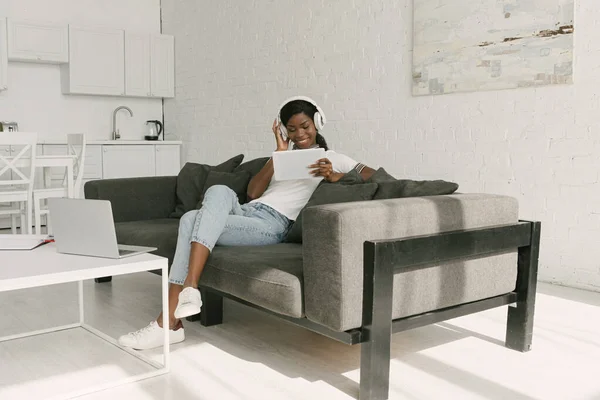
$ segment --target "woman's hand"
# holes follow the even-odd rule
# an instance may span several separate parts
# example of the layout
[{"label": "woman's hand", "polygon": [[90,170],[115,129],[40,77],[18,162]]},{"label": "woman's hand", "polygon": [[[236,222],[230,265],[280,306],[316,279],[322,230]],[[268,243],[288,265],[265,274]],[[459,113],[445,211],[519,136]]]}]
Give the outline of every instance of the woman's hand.
[{"label": "woman's hand", "polygon": [[275,119],[273,123],[272,129],[274,134],[275,134],[276,142],[277,144],[276,151],[287,151],[288,149],[289,143],[290,141],[289,137],[285,140],[283,139],[279,130],[280,126],[277,121],[277,119]]},{"label": "woman's hand", "polygon": [[326,181],[331,182],[335,182],[339,180],[344,174],[334,172],[333,167],[331,161],[326,158],[323,158],[308,167],[312,169],[311,174],[316,177],[319,176],[323,177]]}]

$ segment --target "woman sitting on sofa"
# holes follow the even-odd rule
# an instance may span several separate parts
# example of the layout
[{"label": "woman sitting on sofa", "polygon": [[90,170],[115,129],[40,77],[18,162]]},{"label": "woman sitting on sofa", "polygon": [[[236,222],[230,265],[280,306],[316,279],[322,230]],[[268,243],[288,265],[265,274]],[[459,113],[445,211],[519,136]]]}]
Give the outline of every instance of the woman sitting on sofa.
[{"label": "woman sitting on sofa", "polygon": [[[198,283],[210,253],[215,245],[236,246],[267,245],[282,242],[292,224],[319,184],[320,180],[275,181],[272,160],[269,160],[257,175],[253,177],[248,186],[249,203],[240,206],[236,193],[228,187],[219,185],[210,187],[205,194],[201,209],[187,212],[180,221],[176,251],[169,275],[169,333],[170,343],[182,342],[185,337],[181,319],[199,313],[202,304]],[[286,101],[281,108],[272,128],[276,142],[276,151],[287,151],[291,141],[294,151],[318,147],[326,149],[326,157],[311,165],[313,175],[321,177],[329,182],[334,182],[355,168],[367,180],[375,171],[346,156],[328,149],[325,139],[319,132],[325,122],[324,114],[314,101],[306,97],[296,97]],[[118,341],[121,345],[138,349],[148,349],[161,346],[163,342],[162,314],[145,328],[119,337]]]}]

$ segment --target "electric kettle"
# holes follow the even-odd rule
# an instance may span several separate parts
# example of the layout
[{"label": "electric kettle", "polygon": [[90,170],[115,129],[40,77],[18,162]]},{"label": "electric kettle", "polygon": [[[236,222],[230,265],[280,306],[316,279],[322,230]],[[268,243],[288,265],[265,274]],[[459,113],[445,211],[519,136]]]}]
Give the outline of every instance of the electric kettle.
[{"label": "electric kettle", "polygon": [[[149,120],[145,122],[148,127],[147,134],[146,136],[145,134],[145,140],[158,140],[160,135],[161,134],[163,130],[163,126],[161,122],[157,120]],[[163,136],[163,141],[164,139],[164,134]]]},{"label": "electric kettle", "polygon": [[18,125],[16,122],[12,122],[0,121],[0,132],[17,132],[18,130]]}]

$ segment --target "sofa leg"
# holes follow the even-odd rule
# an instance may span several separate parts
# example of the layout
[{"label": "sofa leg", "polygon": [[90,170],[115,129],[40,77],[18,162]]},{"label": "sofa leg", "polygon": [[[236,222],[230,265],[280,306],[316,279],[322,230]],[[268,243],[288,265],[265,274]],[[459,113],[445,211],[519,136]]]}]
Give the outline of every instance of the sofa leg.
[{"label": "sofa leg", "polygon": [[188,317],[186,317],[186,320],[190,322],[195,322],[201,320],[201,313],[199,313]]},{"label": "sofa leg", "polygon": [[108,277],[95,278],[94,281],[97,283],[107,283],[112,281],[112,277],[110,276]]},{"label": "sofa leg", "polygon": [[533,325],[533,314],[528,304],[519,302],[516,307],[511,305],[508,309],[506,340],[506,347],[522,352],[526,352],[531,350]]},{"label": "sofa leg", "polygon": [[201,325],[207,327],[221,324],[223,321],[223,297],[209,290],[200,288],[203,303],[201,311],[200,316]]},{"label": "sofa leg", "polygon": [[364,269],[363,292],[362,331],[364,336],[361,345],[360,385],[359,400],[388,400],[391,351],[393,289],[393,266],[389,259],[384,258],[373,243],[366,242],[364,245],[363,264]]},{"label": "sofa leg", "polygon": [[359,396],[359,400],[388,400],[391,351],[391,331],[384,329],[378,334],[374,334],[368,341],[361,344],[360,383]]},{"label": "sofa leg", "polygon": [[535,300],[537,283],[538,261],[539,253],[540,231],[541,226],[540,222],[532,222],[531,240],[530,245],[525,247],[519,248],[518,257],[518,271],[517,288],[518,298],[516,306],[511,305],[508,309],[506,339],[506,347],[522,352],[526,352],[531,350],[533,331]]}]

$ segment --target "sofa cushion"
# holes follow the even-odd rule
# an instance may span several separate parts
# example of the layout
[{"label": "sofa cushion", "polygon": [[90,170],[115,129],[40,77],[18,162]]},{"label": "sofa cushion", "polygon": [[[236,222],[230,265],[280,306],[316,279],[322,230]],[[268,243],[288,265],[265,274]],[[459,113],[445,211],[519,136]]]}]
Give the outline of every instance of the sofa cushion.
[{"label": "sofa cushion", "polygon": [[169,266],[172,262],[177,242],[179,219],[167,218],[162,219],[146,220],[141,221],[119,222],[115,224],[117,239],[119,244],[157,247],[153,254],[168,258]]},{"label": "sofa cushion", "polygon": [[243,153],[236,156],[218,165],[214,166],[189,162],[184,165],[177,177],[176,196],[176,209],[171,213],[170,217],[175,218],[180,218],[183,214],[195,208],[203,192],[206,180],[210,171],[227,172],[231,172],[240,165],[244,157]]},{"label": "sofa cushion", "polygon": [[285,242],[292,243],[302,243],[302,215],[304,210],[310,207],[319,205],[335,203],[342,203],[371,200],[377,189],[378,184],[374,183],[364,183],[359,173],[354,170],[347,174],[337,182],[333,183],[321,183],[313,193],[311,197],[294,222],[286,237]]},{"label": "sofa cushion", "polygon": [[196,209],[201,208],[204,199],[204,195],[211,186],[218,185],[223,185],[228,187],[236,193],[240,204],[244,204],[247,199],[247,188],[251,177],[249,172],[244,170],[240,170],[235,172],[229,172],[209,171],[200,199],[196,205]]},{"label": "sofa cushion", "polygon": [[453,194],[457,189],[459,185],[455,183],[442,180],[424,180],[418,181],[405,179],[399,180],[390,175],[384,168],[380,168],[365,182],[370,183],[378,183],[378,188],[372,200],[392,199],[394,198],[417,197],[443,195]]},{"label": "sofa cushion", "polygon": [[303,284],[303,273],[302,246],[297,244],[278,244],[274,245],[229,247],[221,246],[216,246],[210,256],[206,266],[200,279],[200,285],[218,290],[267,309],[277,313],[299,318],[304,316],[302,296]]}]

